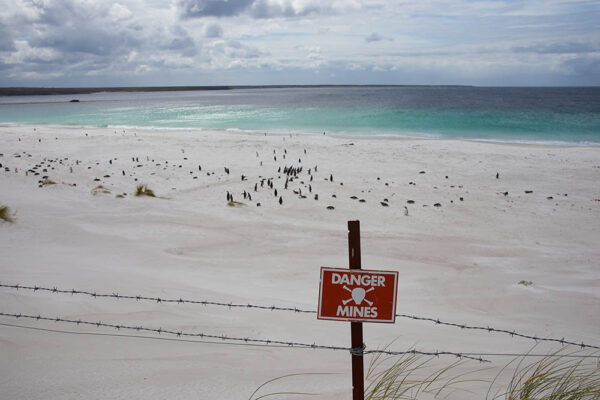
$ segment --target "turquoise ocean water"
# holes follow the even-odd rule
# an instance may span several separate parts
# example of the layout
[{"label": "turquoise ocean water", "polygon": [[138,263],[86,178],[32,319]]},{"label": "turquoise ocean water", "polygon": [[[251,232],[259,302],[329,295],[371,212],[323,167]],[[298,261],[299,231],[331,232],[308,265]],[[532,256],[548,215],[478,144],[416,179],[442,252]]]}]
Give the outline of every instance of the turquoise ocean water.
[{"label": "turquoise ocean water", "polygon": [[[327,134],[344,136],[454,138],[515,142],[559,142],[600,144],[600,88],[483,88],[461,87],[315,87],[311,88],[275,88],[169,92],[105,92],[82,95],[30,96],[0,97],[0,123],[173,128],[194,128],[247,131],[277,134]],[[79,99],[76,104],[68,101],[75,98]]]}]

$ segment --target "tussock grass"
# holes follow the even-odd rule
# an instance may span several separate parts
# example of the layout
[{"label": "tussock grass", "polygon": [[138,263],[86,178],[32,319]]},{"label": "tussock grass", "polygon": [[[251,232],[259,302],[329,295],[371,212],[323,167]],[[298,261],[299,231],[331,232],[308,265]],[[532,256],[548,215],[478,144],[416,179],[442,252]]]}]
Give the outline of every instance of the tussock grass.
[{"label": "tussock grass", "polygon": [[56,184],[56,182],[48,178],[45,178],[39,182],[40,186],[52,185]]},{"label": "tussock grass", "polygon": [[148,188],[147,184],[141,184],[136,186],[135,196],[143,196],[156,197],[155,193],[150,189]]},{"label": "tussock grass", "polygon": [[111,192],[111,191],[102,185],[99,185],[94,188],[91,191],[93,195],[96,195],[100,193],[106,194],[110,194]]},{"label": "tussock grass", "polygon": [[14,213],[11,213],[10,208],[7,206],[2,205],[1,207],[0,205],[0,220],[11,223],[14,223],[15,221]]},{"label": "tussock grass", "polygon": [[270,397],[277,396],[289,395],[300,396],[318,396],[318,393],[314,393],[293,391],[282,391],[272,392],[265,394],[259,395],[259,392],[265,387],[275,382],[295,377],[302,376],[327,375],[335,375],[332,373],[320,373],[298,373],[285,375],[271,379],[267,381],[262,384],[250,395],[249,400],[258,400]]},{"label": "tussock grass", "polygon": [[[400,356],[389,356],[378,353],[371,358],[365,377],[365,390],[364,399],[369,400],[418,400],[436,398],[461,399],[461,393],[470,393],[470,397],[488,400],[600,400],[600,354],[582,351],[570,351],[567,346],[549,355],[533,358],[524,355],[504,365],[493,379],[482,378],[483,374],[488,375],[492,367],[467,369],[470,361],[461,360],[441,368],[435,366],[433,361],[439,359],[415,354],[408,354]],[[269,380],[257,388],[248,400],[259,400],[267,397],[287,394],[304,395],[316,395],[297,391],[279,391],[259,396],[257,392],[276,381],[304,374],[291,374]],[[480,383],[483,391],[480,396],[471,392],[473,388],[472,383]],[[567,356],[586,356],[579,358],[571,358]],[[503,376],[502,383],[499,376]]]},{"label": "tussock grass", "polygon": [[597,358],[569,358],[564,356],[575,355],[587,355],[581,352],[568,352],[564,348],[552,354],[525,365],[525,357],[519,358],[508,364],[503,370],[516,362],[512,376],[505,391],[490,397],[489,390],[486,399],[525,400],[600,400],[600,363]]},{"label": "tussock grass", "polygon": [[453,370],[467,362],[465,361],[458,361],[442,368],[435,368],[432,364],[433,357],[425,357],[415,354],[408,354],[400,356],[388,356],[378,353],[373,356],[369,364],[366,375],[365,400],[396,400],[405,399],[416,400],[426,394],[427,398],[439,396],[442,392],[450,390],[460,390],[460,384],[480,380],[468,379],[468,376],[480,370],[459,374],[452,374]]},{"label": "tussock grass", "polygon": [[519,285],[528,286],[534,285],[532,281],[522,280],[518,282]]}]

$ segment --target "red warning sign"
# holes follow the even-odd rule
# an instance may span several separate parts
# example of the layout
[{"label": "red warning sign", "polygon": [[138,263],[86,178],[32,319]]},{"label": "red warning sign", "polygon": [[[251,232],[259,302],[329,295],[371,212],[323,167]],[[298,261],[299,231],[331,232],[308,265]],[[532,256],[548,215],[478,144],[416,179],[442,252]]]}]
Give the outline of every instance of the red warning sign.
[{"label": "red warning sign", "polygon": [[395,323],[395,318],[397,283],[398,271],[382,271],[355,269],[342,269],[322,267],[320,281],[318,313],[317,319],[366,322]]}]

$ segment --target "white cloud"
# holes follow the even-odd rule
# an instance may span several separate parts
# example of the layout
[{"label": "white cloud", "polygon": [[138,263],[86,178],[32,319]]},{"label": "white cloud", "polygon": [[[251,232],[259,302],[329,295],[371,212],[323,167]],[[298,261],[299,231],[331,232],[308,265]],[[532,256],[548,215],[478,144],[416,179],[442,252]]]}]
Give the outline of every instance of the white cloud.
[{"label": "white cloud", "polygon": [[31,0],[0,0],[0,85],[16,84],[15,77],[21,77],[20,84],[68,84],[68,76],[95,76],[94,81],[112,85],[116,76],[136,76],[136,84],[170,84],[169,79],[157,83],[156,76],[173,76],[185,70],[188,76],[200,79],[187,84],[220,84],[200,81],[207,72],[218,74],[227,69],[230,83],[245,84],[251,74],[243,74],[244,68],[277,71],[279,77],[288,77],[296,82],[320,70],[328,76],[359,78],[364,81],[386,77],[386,82],[375,81],[371,83],[404,83],[408,80],[429,79],[436,83],[481,84],[509,84],[523,81],[518,70],[548,78],[548,85],[587,81],[591,84],[599,85],[598,56],[600,49],[600,7],[590,1],[544,0],[517,2],[506,0],[399,0],[334,0],[327,2],[312,0]]},{"label": "white cloud", "polygon": [[109,10],[109,14],[112,19],[116,21],[124,20],[129,18],[133,15],[132,14],[128,7],[124,5],[122,5],[118,3],[114,3],[110,8]]}]

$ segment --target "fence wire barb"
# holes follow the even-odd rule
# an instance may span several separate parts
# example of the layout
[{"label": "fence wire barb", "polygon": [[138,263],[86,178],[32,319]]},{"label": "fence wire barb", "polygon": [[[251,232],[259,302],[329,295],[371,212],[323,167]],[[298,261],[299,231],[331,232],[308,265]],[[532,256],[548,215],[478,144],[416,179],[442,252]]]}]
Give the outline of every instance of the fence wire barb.
[{"label": "fence wire barb", "polygon": [[310,343],[243,337],[232,337],[234,336],[208,334],[199,332],[194,333],[190,333],[159,328],[150,328],[142,326],[133,326],[122,324],[114,324],[104,323],[100,321],[96,322],[89,321],[68,319],[57,317],[50,317],[38,315],[31,315],[19,313],[10,313],[0,312],[0,316],[29,319],[73,324],[112,328],[119,330],[128,330],[140,332],[151,332],[161,334],[167,334],[179,337],[194,337],[204,339],[218,339],[224,342],[235,342],[240,343],[269,345],[284,346],[292,348],[303,348],[325,350],[347,351],[353,354],[376,354],[396,355],[415,354],[429,356],[447,355],[456,357],[462,359],[469,359],[481,362],[492,362],[479,356],[471,356],[461,353],[444,351],[440,352],[429,352],[412,349],[407,351],[369,350],[362,348],[354,348],[338,346],[320,345],[314,343]]},{"label": "fence wire barb", "polygon": [[[247,304],[228,303],[203,300],[167,299],[137,295],[120,295],[117,293],[108,294],[72,289],[59,289],[55,287],[29,286],[17,284],[4,284],[0,283],[0,287],[18,290],[43,291],[49,292],[57,294],[86,295],[95,298],[109,298],[124,299],[140,301],[151,301],[159,303],[195,304],[228,307],[229,309],[234,308],[258,309],[276,311],[288,311],[297,313],[316,314],[318,311],[300,309],[296,307],[279,307],[274,305],[270,306]],[[600,346],[593,345],[566,340],[564,337],[560,339],[539,337],[536,335],[530,335],[519,333],[514,330],[499,329],[488,326],[484,327],[442,321],[438,318],[433,318],[404,314],[395,314],[396,317],[420,321],[432,322],[437,325],[454,327],[461,329],[506,334],[512,337],[518,337],[533,340],[537,342],[541,341],[557,343],[563,345],[570,345],[579,347],[583,349],[587,348],[600,350]]]}]

